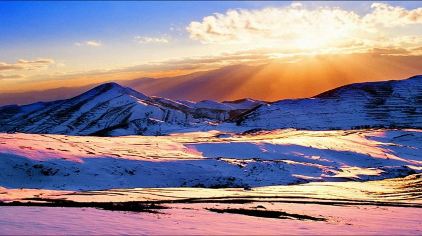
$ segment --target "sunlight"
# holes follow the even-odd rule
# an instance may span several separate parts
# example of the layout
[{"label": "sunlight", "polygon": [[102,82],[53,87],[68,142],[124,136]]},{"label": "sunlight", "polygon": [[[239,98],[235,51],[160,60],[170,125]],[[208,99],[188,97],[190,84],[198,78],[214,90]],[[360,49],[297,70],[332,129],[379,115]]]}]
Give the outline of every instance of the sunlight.
[{"label": "sunlight", "polygon": [[204,235],[310,235],[378,234],[383,235],[419,235],[422,231],[422,154],[422,3],[409,1],[374,2],[364,1],[164,1],[3,1],[0,7],[0,235],[44,234],[99,235],[157,234]]}]

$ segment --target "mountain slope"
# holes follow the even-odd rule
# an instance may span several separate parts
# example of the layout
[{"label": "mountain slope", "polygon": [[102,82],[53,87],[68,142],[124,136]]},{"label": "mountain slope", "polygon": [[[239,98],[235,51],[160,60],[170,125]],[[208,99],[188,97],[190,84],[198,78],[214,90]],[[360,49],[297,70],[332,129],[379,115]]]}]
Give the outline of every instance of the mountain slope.
[{"label": "mountain slope", "polygon": [[315,130],[322,129],[345,129],[369,127],[401,127],[422,128],[422,76],[415,76],[406,80],[362,83],[348,85],[332,90],[326,92],[312,98],[306,99],[284,100],[265,105],[258,108],[237,120],[238,125],[265,129],[286,128],[309,129]]},{"label": "mountain slope", "polygon": [[208,120],[214,121],[222,121],[247,110],[219,103],[214,104],[184,103],[156,97],[150,97],[129,88],[121,86],[115,83],[107,83],[92,89],[85,93],[70,99],[44,103],[38,103],[22,106],[6,106],[0,108],[0,131],[7,132],[42,133],[80,135],[103,135],[107,136],[136,134],[157,135],[162,134],[170,130],[178,130],[188,127],[202,125]]},{"label": "mountain slope", "polygon": [[[422,128],[422,76],[416,76],[406,80],[362,83],[343,86],[308,99],[283,100],[272,103],[266,103],[250,99],[243,99],[235,101],[221,103],[209,100],[198,102],[179,100],[174,100],[158,97],[150,97],[129,88],[113,83],[103,84],[80,95],[70,99],[51,102],[40,102],[23,106],[15,105],[0,107],[0,132],[13,132],[82,135],[113,136],[138,134],[145,135],[160,135],[175,132],[206,130],[215,129],[239,132],[254,128],[267,129],[291,128],[317,130],[346,129],[377,127]],[[235,121],[238,127],[232,126]]]}]

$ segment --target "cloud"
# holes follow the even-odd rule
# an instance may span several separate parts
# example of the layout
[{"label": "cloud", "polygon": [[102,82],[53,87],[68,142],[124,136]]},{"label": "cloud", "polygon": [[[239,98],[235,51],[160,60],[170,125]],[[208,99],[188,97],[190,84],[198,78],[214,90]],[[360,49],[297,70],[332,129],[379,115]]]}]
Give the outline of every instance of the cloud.
[{"label": "cloud", "polygon": [[9,71],[28,70],[35,70],[45,68],[49,66],[50,65],[55,63],[55,61],[51,59],[45,59],[27,60],[21,59],[14,63],[10,63],[0,62],[0,71]]},{"label": "cloud", "polygon": [[[307,8],[299,3],[294,3],[286,7],[278,8],[267,8],[255,10],[240,9],[236,10],[228,10],[225,14],[217,13],[205,17],[200,21],[193,21],[186,27],[191,39],[207,44],[231,44],[246,45],[258,47],[267,46],[284,49],[302,49],[309,50],[353,48],[357,50],[367,49],[380,46],[379,43],[386,43],[381,38],[386,38],[390,41],[395,41],[405,33],[391,33],[392,28],[418,24],[422,24],[422,8],[410,10],[383,3],[375,3],[371,5],[371,11],[365,15],[360,15],[353,11],[335,7],[327,7]],[[422,39],[422,35],[415,35],[414,37]]]},{"label": "cloud", "polygon": [[139,36],[135,36],[135,41],[142,44],[155,43],[169,43],[169,40],[167,38],[163,37],[157,37]]},{"label": "cloud", "polygon": [[[166,74],[166,72],[179,71],[179,73],[185,71],[188,73],[196,71],[201,71],[215,69],[227,66],[243,64],[244,65],[260,65],[269,63],[273,61],[277,61],[287,63],[292,63],[308,58],[314,58],[305,52],[291,50],[295,52],[287,51],[276,52],[270,48],[266,49],[246,50],[227,53],[223,53],[205,56],[185,57],[161,60],[153,61],[146,63],[130,66],[113,69],[103,69],[80,72],[73,72],[45,75],[36,79],[45,81],[52,80],[63,80],[81,77],[89,78],[93,76],[104,77],[115,74],[120,75],[126,73],[138,74],[141,76],[151,76],[146,74],[154,73],[160,76],[159,74]],[[383,56],[402,56],[407,57],[412,55],[409,51],[401,48],[386,47],[376,48],[370,50],[365,54],[348,53],[342,54],[329,54],[319,55],[328,57],[336,55],[360,55]],[[413,50],[419,51],[422,56],[422,46]]]},{"label": "cloud", "polygon": [[390,27],[403,26],[411,24],[422,24],[422,8],[412,9],[414,10],[408,10],[402,7],[396,6],[392,6],[388,4],[384,3],[373,3],[370,7],[374,10],[369,14],[365,15],[362,19],[366,22],[370,24],[378,24],[382,25],[386,27]]},{"label": "cloud", "polygon": [[[358,30],[359,15],[353,12],[335,8],[322,7],[312,10],[305,9],[301,4],[296,3],[287,7],[281,8],[267,8],[259,10],[229,10],[224,14],[216,13],[211,16],[204,17],[202,22],[191,22],[187,29],[192,39],[195,39],[205,43],[222,42],[242,42],[260,40],[283,40],[285,41],[299,39],[307,35],[311,37],[320,36],[333,33],[337,35],[341,34],[346,36],[353,31]],[[329,35],[325,35],[324,37],[329,37]]]},{"label": "cloud", "polygon": [[205,56],[177,58],[153,61],[146,63],[130,66],[114,69],[103,69],[80,72],[69,72],[38,76],[36,81],[46,81],[65,80],[74,78],[98,76],[103,77],[115,74],[121,75],[123,73],[133,74],[135,73],[144,74],[154,74],[158,75],[176,71],[182,72],[183,71],[190,72],[194,71],[214,69],[229,65],[242,64],[255,65],[265,63],[274,58],[270,51],[260,50],[255,50],[253,51],[249,50],[247,51],[243,51],[232,53],[225,53]]},{"label": "cloud", "polygon": [[387,47],[389,48],[374,48],[371,50],[374,54],[379,55],[409,55],[411,51],[401,48]]},{"label": "cloud", "polygon": [[24,78],[24,76],[19,74],[5,75],[7,74],[0,74],[0,80],[13,79],[19,79]]},{"label": "cloud", "polygon": [[87,40],[89,41],[80,42],[76,42],[75,45],[78,46],[85,46],[94,47],[98,47],[102,46],[102,43],[98,41],[94,40]]},{"label": "cloud", "polygon": [[206,56],[191,57],[167,59],[167,60],[152,61],[148,63],[127,67],[118,69],[113,72],[124,72],[147,71],[157,71],[180,70],[204,70],[217,68],[225,66],[243,63],[248,64],[254,64],[267,62],[272,57],[271,53],[264,50],[256,50],[252,51],[248,50],[249,51],[242,51],[231,53],[225,53]]}]

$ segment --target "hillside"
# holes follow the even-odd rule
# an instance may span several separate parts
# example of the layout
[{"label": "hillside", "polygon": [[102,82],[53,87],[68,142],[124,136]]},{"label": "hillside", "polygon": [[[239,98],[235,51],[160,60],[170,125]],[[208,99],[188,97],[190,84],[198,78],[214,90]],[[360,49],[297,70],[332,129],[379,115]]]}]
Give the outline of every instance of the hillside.
[{"label": "hillside", "polygon": [[158,97],[150,97],[129,88],[121,86],[115,83],[107,83],[94,88],[74,98],[50,102],[40,102],[22,106],[13,105],[0,107],[0,131],[7,132],[41,133],[79,135],[89,135],[110,136],[135,134],[158,135],[171,131],[191,127],[207,125],[208,121],[213,122],[220,122],[242,113],[255,105],[254,101],[245,101],[243,107],[239,107],[228,104],[206,101],[198,103],[184,101],[180,102]]},{"label": "hillside", "polygon": [[312,98],[291,100],[283,100],[262,106],[237,120],[239,126],[267,129],[286,128],[307,129],[316,130],[364,128],[367,127],[390,127],[413,128],[422,128],[422,76],[415,76],[406,80],[360,83],[343,86],[339,88],[325,92]]}]

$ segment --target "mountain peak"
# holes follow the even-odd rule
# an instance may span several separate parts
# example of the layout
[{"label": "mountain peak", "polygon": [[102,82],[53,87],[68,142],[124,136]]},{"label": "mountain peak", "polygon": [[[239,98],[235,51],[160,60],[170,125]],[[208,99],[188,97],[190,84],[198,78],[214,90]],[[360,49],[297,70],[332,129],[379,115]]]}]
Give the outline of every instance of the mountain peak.
[{"label": "mountain peak", "polygon": [[375,128],[385,127],[390,128],[416,128],[420,129],[422,126],[422,118],[420,93],[422,93],[422,76],[414,76],[408,79],[358,83],[347,85],[328,91],[310,99],[283,100],[264,106],[259,107],[239,119],[238,124],[244,126],[257,127],[265,129],[288,128],[321,130],[332,129],[350,129],[374,127]]},{"label": "mountain peak", "polygon": [[109,83],[104,83],[93,88],[95,90],[102,90],[107,91],[113,89],[123,89],[127,88],[115,82],[107,82]]},{"label": "mountain peak", "polygon": [[128,87],[125,87],[117,83],[113,82],[109,82],[97,86],[88,91],[80,96],[88,95],[89,96],[97,96],[106,93],[110,93],[124,95],[128,95],[136,97],[142,99],[148,99],[148,96],[145,95],[139,92]]},{"label": "mountain peak", "polygon": [[365,93],[375,96],[385,96],[392,91],[394,86],[397,84],[401,84],[411,82],[411,83],[415,82],[418,83],[422,79],[422,75],[416,75],[406,79],[400,80],[376,81],[356,83],[346,85],[335,88],[324,92],[313,97],[316,98],[338,98],[343,95],[348,96],[348,94],[352,93],[356,95],[358,91]]},{"label": "mountain peak", "polygon": [[407,79],[408,80],[413,80],[422,79],[422,75],[416,75],[414,76],[413,76]]}]

